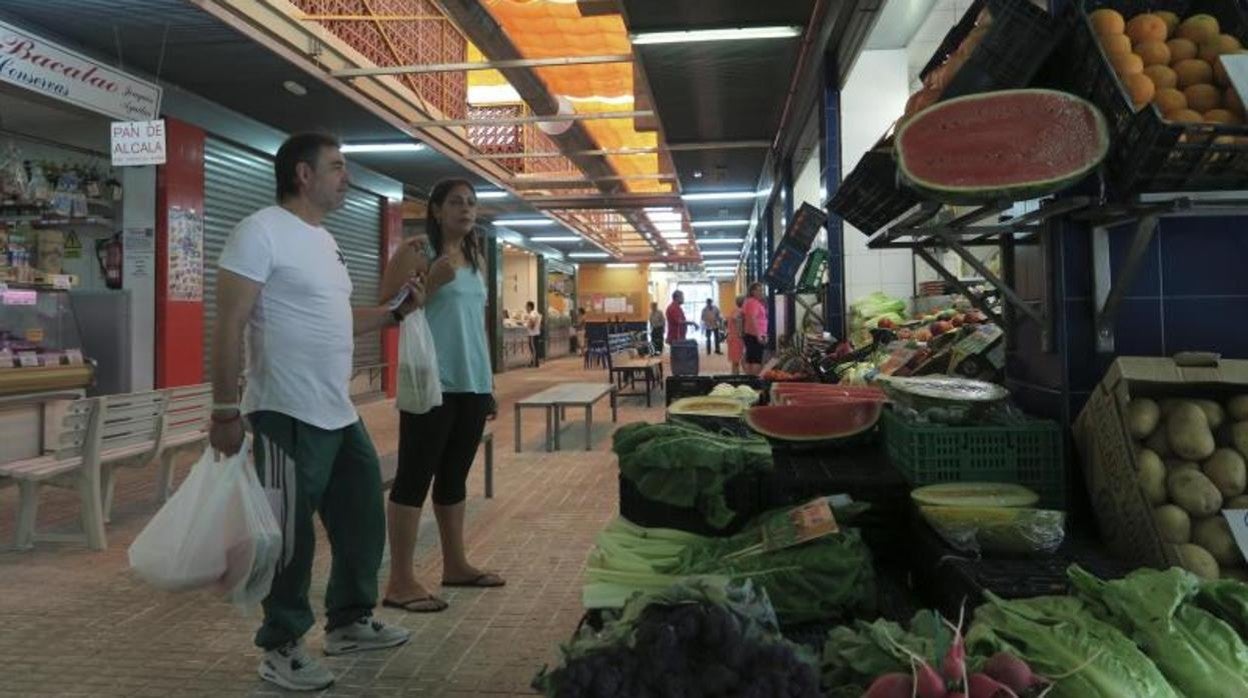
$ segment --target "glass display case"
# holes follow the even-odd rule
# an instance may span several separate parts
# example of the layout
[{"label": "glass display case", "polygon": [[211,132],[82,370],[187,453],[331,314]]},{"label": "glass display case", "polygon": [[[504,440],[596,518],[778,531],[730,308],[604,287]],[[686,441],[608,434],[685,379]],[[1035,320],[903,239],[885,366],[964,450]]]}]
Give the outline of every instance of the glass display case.
[{"label": "glass display case", "polygon": [[74,388],[84,388],[92,383],[95,368],[84,355],[78,323],[67,290],[8,285],[0,289],[0,395],[8,395]]}]

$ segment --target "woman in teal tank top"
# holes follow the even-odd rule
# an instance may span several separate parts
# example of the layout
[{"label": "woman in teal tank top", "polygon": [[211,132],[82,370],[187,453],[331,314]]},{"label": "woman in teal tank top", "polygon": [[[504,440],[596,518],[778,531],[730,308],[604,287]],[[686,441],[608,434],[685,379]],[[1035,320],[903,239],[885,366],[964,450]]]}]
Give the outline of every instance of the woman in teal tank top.
[{"label": "woman in teal tank top", "polygon": [[465,180],[445,180],[434,186],[427,209],[426,228],[434,259],[406,245],[388,267],[382,293],[414,274],[427,273],[425,315],[434,340],[443,403],[420,415],[401,410],[397,474],[390,492],[387,516],[391,549],[390,572],[382,605],[414,612],[438,612],[448,606],[416,579],[413,558],[422,508],[430,489],[442,544],[444,586],[498,587],[504,584],[502,577],[469,564],[464,547],[464,522],[467,476],[482,436],[486,420],[494,415],[493,378],[486,327],[487,286],[485,281],[483,247],[476,229],[476,190]]}]

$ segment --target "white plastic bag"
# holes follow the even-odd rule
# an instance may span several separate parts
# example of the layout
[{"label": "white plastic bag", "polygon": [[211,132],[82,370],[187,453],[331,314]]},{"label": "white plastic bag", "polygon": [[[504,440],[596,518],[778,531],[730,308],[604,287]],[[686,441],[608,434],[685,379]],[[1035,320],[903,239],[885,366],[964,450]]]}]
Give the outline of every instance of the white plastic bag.
[{"label": "white plastic bag", "polygon": [[242,606],[254,605],[267,596],[282,549],[282,534],[250,458],[250,441],[249,437],[235,456],[222,458],[211,448],[207,449],[178,489],[153,517],[129,548],[129,564],[143,580],[160,589],[175,591],[212,587],[223,593],[229,600]]},{"label": "white plastic bag", "polygon": [[442,404],[442,395],[435,348],[431,332],[423,309],[416,309],[405,317],[400,330],[398,387],[396,405],[399,410],[415,414],[422,414]]}]

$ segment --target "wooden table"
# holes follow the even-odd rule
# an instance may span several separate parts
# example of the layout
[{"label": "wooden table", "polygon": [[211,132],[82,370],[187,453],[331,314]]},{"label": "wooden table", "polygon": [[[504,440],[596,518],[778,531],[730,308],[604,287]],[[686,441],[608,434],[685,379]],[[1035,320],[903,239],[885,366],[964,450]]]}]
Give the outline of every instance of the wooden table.
[{"label": "wooden table", "polygon": [[559,450],[561,425],[568,407],[583,407],[585,411],[586,451],[592,450],[592,411],[594,403],[609,395],[612,412],[612,422],[618,421],[616,387],[610,383],[564,383],[546,389],[515,402],[515,451],[520,452],[522,439],[521,414],[524,409],[540,408],[545,411],[546,421],[546,451]]}]

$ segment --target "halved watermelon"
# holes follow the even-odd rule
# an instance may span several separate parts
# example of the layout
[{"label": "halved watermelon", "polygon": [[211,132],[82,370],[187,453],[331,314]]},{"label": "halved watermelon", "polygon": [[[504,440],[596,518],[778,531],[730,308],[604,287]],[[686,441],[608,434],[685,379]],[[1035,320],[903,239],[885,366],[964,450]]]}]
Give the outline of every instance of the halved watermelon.
[{"label": "halved watermelon", "polygon": [[1083,178],[1104,160],[1111,142],[1105,118],[1093,104],[1073,95],[1053,90],[1025,89],[975,94],[938,103],[913,116],[898,131],[895,140],[899,171],[907,183],[938,201],[965,204],[984,203],[1002,199],[1023,200],[1053,193]]},{"label": "halved watermelon", "polygon": [[823,397],[843,398],[886,399],[883,391],[879,388],[868,386],[854,386],[835,384],[807,383],[776,383],[771,386],[770,399],[772,404],[785,404],[808,403]]},{"label": "halved watermelon", "polygon": [[770,405],[750,408],[745,415],[746,424],[756,432],[777,440],[793,442],[806,442],[829,441],[847,438],[868,431],[876,425],[882,412],[883,403],[877,400],[862,399],[818,405]]}]

